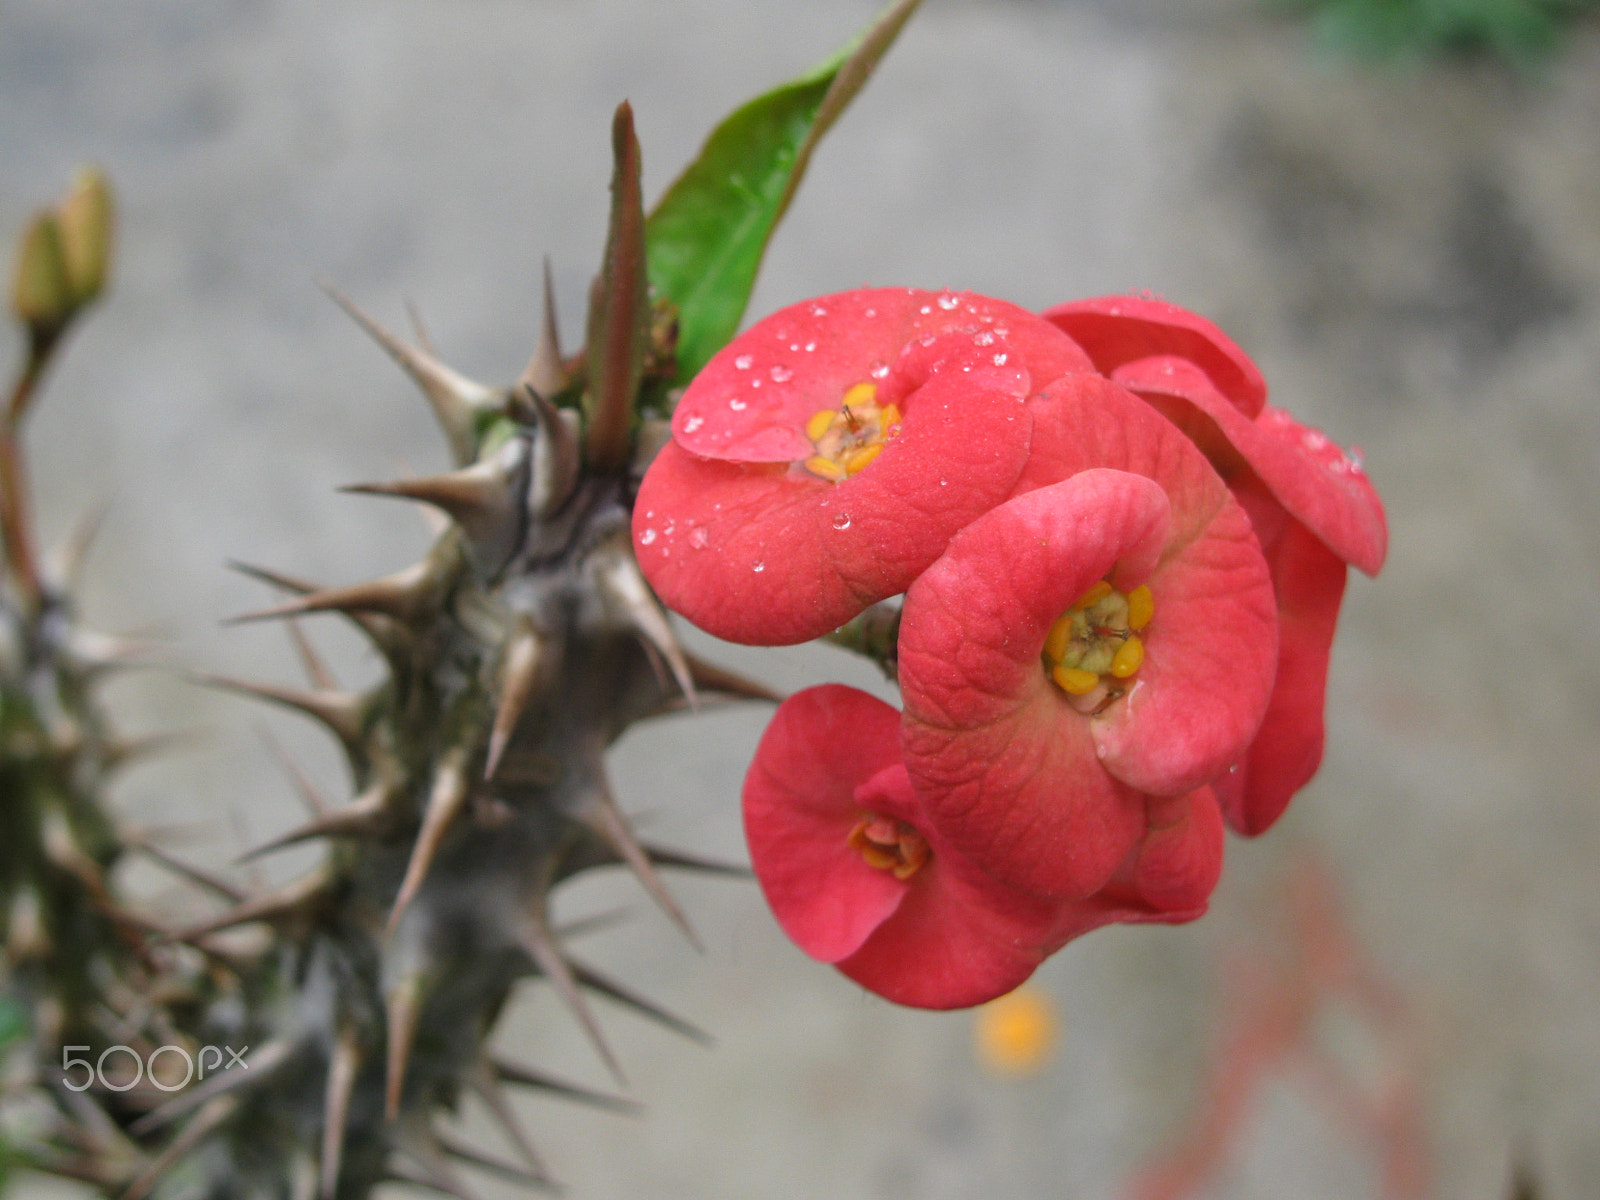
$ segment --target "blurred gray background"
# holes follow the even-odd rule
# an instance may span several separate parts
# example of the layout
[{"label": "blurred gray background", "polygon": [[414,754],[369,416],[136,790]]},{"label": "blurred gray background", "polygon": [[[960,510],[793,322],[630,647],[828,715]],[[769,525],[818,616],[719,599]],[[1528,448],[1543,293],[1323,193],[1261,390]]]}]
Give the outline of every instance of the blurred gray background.
[{"label": "blurred gray background", "polygon": [[[583,881],[561,899],[570,916],[628,903],[637,915],[586,943],[582,953],[714,1034],[708,1051],[618,1011],[603,1016],[646,1116],[635,1121],[530,1099],[526,1116],[552,1165],[578,1200],[999,1197],[1145,1200],[1132,1178],[1222,1111],[1207,1088],[1229,1040],[1337,939],[1289,918],[1289,896],[1323,864],[1369,987],[1334,987],[1241,1110],[1200,1198],[1505,1197],[1514,1156],[1528,1162],[1551,1200],[1600,1195],[1600,460],[1600,40],[1590,27],[1541,75],[1519,79],[1482,65],[1372,68],[1316,53],[1301,27],[1239,0],[928,0],[874,82],[824,145],[771,254],[751,312],[862,283],[976,288],[1037,308],[1065,298],[1146,288],[1212,316],[1259,360],[1281,405],[1363,450],[1392,518],[1391,559],[1380,580],[1353,579],[1334,667],[1327,763],[1281,824],[1257,843],[1235,843],[1211,916],[1188,929],[1110,929],[1066,949],[1037,978],[1059,1021],[1054,1057],[1026,1079],[995,1076],[974,1059],[972,1015],[897,1011],[800,955],[776,931],[753,884],[683,879],[677,889],[709,948],[697,956],[625,879]],[[480,379],[512,378],[533,346],[541,256],[550,255],[570,341],[603,238],[612,107],[632,100],[653,197],[730,107],[822,59],[873,16],[873,0],[0,0],[0,228],[12,232],[86,160],[106,166],[120,193],[121,236],[114,292],[67,346],[30,429],[41,523],[57,538],[96,499],[112,503],[84,602],[99,628],[159,635],[191,667],[287,682],[299,677],[282,629],[219,625],[269,597],[223,564],[234,557],[338,584],[405,566],[429,535],[406,507],[333,489],[445,464],[428,412],[398,373],[314,286],[327,278],[396,329],[414,301],[440,354]],[[189,754],[129,774],[119,796],[129,823],[182,824],[180,850],[211,862],[285,827],[298,811],[260,731],[268,727],[333,795],[345,787],[333,747],[290,718],[144,674],[110,692],[131,727],[208,729]],[[766,713],[727,711],[639,730],[616,753],[617,793],[659,840],[742,861],[736,791]],[[604,1087],[604,1070],[550,997],[533,988],[503,1030],[508,1053]],[[748,651],[699,646],[784,688],[871,673],[827,650]],[[332,622],[311,631],[351,682],[375,666]],[[1384,1146],[1410,1148],[1418,1187],[1383,1190]],[[263,865],[276,878],[308,861],[287,853]],[[1320,979],[1353,979],[1330,950]]]}]

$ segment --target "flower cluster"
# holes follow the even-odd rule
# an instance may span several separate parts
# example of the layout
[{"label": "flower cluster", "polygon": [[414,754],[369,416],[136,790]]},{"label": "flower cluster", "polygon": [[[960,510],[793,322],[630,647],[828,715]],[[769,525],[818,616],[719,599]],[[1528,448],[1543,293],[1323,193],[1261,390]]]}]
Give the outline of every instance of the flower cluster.
[{"label": "flower cluster", "polygon": [[1260,372],[1211,323],[1161,300],[1125,296],[1065,304],[1039,314],[971,293],[868,288],[795,305],[759,322],[716,356],[687,389],[673,416],[673,437],[643,478],[633,514],[638,561],[665,602],[710,633],[747,644],[791,644],[831,632],[880,602],[901,596],[896,658],[903,711],[844,685],[809,688],[779,706],[744,785],[745,824],[755,870],[779,922],[802,949],[888,999],[928,1008],[973,1005],[1012,989],[1067,940],[1107,922],[1192,920],[1203,912],[1220,873],[1224,824],[1249,835],[1269,827],[1319,764],[1326,669],[1348,563],[1375,574],[1386,550],[1383,508],[1360,466],[1323,436],[1267,405]]}]

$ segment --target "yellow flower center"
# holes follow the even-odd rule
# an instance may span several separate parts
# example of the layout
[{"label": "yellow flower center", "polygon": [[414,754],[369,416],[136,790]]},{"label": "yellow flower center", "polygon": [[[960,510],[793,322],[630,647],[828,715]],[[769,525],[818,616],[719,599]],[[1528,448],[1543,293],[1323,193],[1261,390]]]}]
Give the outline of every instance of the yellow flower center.
[{"label": "yellow flower center", "polygon": [[914,827],[899,819],[867,811],[848,834],[847,842],[871,867],[892,872],[896,879],[905,880],[915,874],[930,857],[930,849],[925,839]]},{"label": "yellow flower center", "polygon": [[898,407],[892,403],[880,406],[876,398],[876,384],[861,381],[845,391],[840,408],[819,410],[806,423],[806,434],[813,444],[814,453],[802,461],[806,471],[837,483],[856,474],[876,459],[887,440],[898,434],[902,418]]},{"label": "yellow flower center", "polygon": [[1045,671],[1079,710],[1095,714],[1126,693],[1126,683],[1136,675],[1144,660],[1144,644],[1138,635],[1150,622],[1155,607],[1149,586],[1141,585],[1124,595],[1104,579],[1092,587],[1053,623],[1044,643],[1043,662]]}]

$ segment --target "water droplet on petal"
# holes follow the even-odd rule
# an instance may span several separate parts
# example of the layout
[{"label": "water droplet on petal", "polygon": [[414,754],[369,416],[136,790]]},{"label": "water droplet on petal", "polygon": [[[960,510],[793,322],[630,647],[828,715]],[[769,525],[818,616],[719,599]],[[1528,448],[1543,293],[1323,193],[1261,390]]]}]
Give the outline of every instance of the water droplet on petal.
[{"label": "water droplet on petal", "polygon": [[752,571],[759,574],[765,570],[765,563],[759,560],[752,564]]},{"label": "water droplet on petal", "polygon": [[638,541],[642,545],[650,545],[656,540],[657,534],[654,528],[647,528],[640,533]]},{"label": "water droplet on petal", "polygon": [[987,330],[983,330],[974,335],[974,344],[981,347],[985,347],[993,344],[995,340],[994,332]]},{"label": "water droplet on petal", "polygon": [[794,374],[793,370],[785,366],[778,365],[772,367],[769,373],[773,382],[778,383],[785,383],[792,379]]},{"label": "water droplet on petal", "polygon": [[932,307],[928,305],[922,305],[919,311],[923,315],[929,315],[932,311]]},{"label": "water droplet on petal", "polygon": [[874,361],[869,368],[869,374],[873,379],[880,380],[886,377],[890,369],[887,363],[880,361]]},{"label": "water droplet on petal", "polygon": [[690,531],[689,539],[690,545],[697,549],[704,549],[709,543],[709,534],[705,526],[697,526]]},{"label": "water droplet on petal", "polygon": [[807,352],[814,352],[816,348],[817,344],[814,340],[806,343],[803,348]]},{"label": "water droplet on petal", "polygon": [[753,356],[749,354],[741,354],[734,359],[734,366],[740,370],[748,370],[753,364]]},{"label": "water droplet on petal", "polygon": [[699,430],[704,424],[704,417],[696,415],[688,418],[684,424],[684,431],[687,433],[693,433]]},{"label": "water droplet on petal", "polygon": [[851,517],[846,513],[839,513],[834,516],[831,521],[832,527],[837,530],[844,530],[849,528],[851,524]]},{"label": "water droplet on petal", "polygon": [[729,408],[735,411],[741,411],[745,410],[747,406],[747,402],[738,398],[734,398],[729,400]]},{"label": "water droplet on petal", "polygon": [[1005,353],[998,353],[993,356],[993,363],[997,366],[1004,366],[1008,360],[1008,355]]},{"label": "water droplet on petal", "polygon": [[946,293],[940,295],[937,299],[937,303],[940,308],[946,311],[951,311],[958,307],[960,303],[959,297]]}]

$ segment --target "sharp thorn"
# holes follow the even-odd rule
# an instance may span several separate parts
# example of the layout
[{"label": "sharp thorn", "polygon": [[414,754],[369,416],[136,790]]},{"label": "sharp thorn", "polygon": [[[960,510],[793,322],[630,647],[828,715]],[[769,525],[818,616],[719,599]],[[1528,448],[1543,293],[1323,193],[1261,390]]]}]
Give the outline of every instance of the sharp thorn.
[{"label": "sharp thorn", "polygon": [[388,919],[386,932],[391,937],[403,914],[420,888],[449,829],[466,804],[472,790],[464,753],[456,752],[440,763],[406,870]]},{"label": "sharp thorn", "polygon": [[677,925],[694,948],[702,953],[705,949],[691,926],[686,915],[673,897],[626,819],[608,793],[596,792],[590,796],[580,813],[613,850],[672,921]]},{"label": "sharp thorn", "polygon": [[568,382],[561,351],[553,280],[550,261],[546,256],[543,266],[543,308],[539,335],[533,355],[518,381],[540,396],[552,396],[558,394]]},{"label": "sharp thorn", "polygon": [[323,1126],[319,1159],[319,1193],[321,1200],[337,1200],[338,1185],[351,1102],[360,1064],[360,1048],[355,1028],[347,1025],[340,1033],[332,1047],[324,1096]]},{"label": "sharp thorn", "polygon": [[748,867],[694,856],[648,843],[643,843],[645,851],[656,866],[689,870],[744,879],[753,878],[753,873]]},{"label": "sharp thorn", "polygon": [[645,1110],[643,1105],[630,1099],[593,1091],[545,1073],[533,1070],[500,1058],[492,1058],[490,1063],[499,1079],[504,1083],[537,1090],[594,1107],[626,1115],[639,1115]]},{"label": "sharp thorn", "polygon": [[505,1089],[493,1068],[486,1060],[479,1060],[469,1076],[470,1084],[501,1127],[535,1177],[545,1180],[550,1179],[550,1173],[518,1120]]},{"label": "sharp thorn", "polygon": [[93,505],[78,518],[65,538],[53,554],[48,573],[62,589],[69,592],[77,590],[84,564],[111,506],[110,500],[101,500]]},{"label": "sharp thorn", "polygon": [[424,1002],[423,983],[421,975],[413,975],[403,981],[391,991],[386,999],[387,1054],[385,1088],[385,1112],[387,1120],[394,1121],[400,1114],[405,1078]]},{"label": "sharp thorn", "polygon": [[185,1156],[206,1137],[227,1122],[239,1108],[239,1101],[235,1096],[224,1095],[215,1097],[204,1106],[169,1145],[151,1161],[142,1174],[122,1194],[119,1200],[143,1200],[171,1167]]},{"label": "sharp thorn", "polygon": [[778,704],[786,698],[784,694],[776,691],[759,682],[709,662],[687,652],[685,658],[688,664],[690,674],[697,689],[721,694],[740,700],[747,700]]},{"label": "sharp thorn", "polygon": [[321,612],[336,612],[348,615],[361,614],[385,616],[406,623],[415,620],[427,608],[434,591],[432,573],[424,561],[389,576],[361,583],[311,592],[273,606],[226,619],[226,625]]},{"label": "sharp thorn", "polygon": [[538,433],[534,443],[529,492],[529,508],[535,516],[548,516],[559,510],[571,496],[580,478],[582,463],[582,453],[575,425],[575,414],[560,409],[542,393],[524,382],[520,393]]},{"label": "sharp thorn", "polygon": [[713,1045],[713,1039],[702,1030],[591,968],[569,961],[569,966],[578,983],[638,1012],[689,1039],[707,1046]]},{"label": "sharp thorn", "polygon": [[497,392],[458,373],[424,350],[408,345],[381,326],[338,290],[326,285],[323,289],[395,359],[426,395],[458,461],[463,464],[472,461],[476,447],[476,418],[480,412],[501,406],[502,400]]},{"label": "sharp thorn", "polygon": [[251,861],[267,854],[315,837],[376,837],[392,832],[394,817],[390,810],[391,794],[386,786],[378,785],[359,796],[344,808],[322,813],[315,818],[278,837],[251,849],[236,860],[241,863]]},{"label": "sharp thorn", "polygon": [[288,633],[310,683],[319,690],[331,691],[338,689],[338,683],[302,629],[300,622],[291,617],[287,621]]},{"label": "sharp thorn", "polygon": [[526,924],[522,946],[534,963],[555,988],[576,1018],[604,1063],[619,1084],[626,1087],[626,1079],[579,987],[579,981],[558,947],[540,913]]},{"label": "sharp thorn", "polygon": [[501,676],[499,697],[490,737],[484,772],[485,779],[492,778],[513,735],[519,719],[535,687],[545,658],[546,640],[531,622],[523,620],[509,642]]},{"label": "sharp thorn", "polygon": [[135,1137],[142,1138],[217,1097],[223,1096],[259,1081],[273,1073],[289,1059],[293,1046],[287,1041],[270,1042],[250,1055],[239,1071],[225,1071],[212,1076],[141,1117],[129,1126],[129,1132]]},{"label": "sharp thorn", "polygon": [[123,840],[126,845],[139,850],[164,867],[236,905],[244,902],[246,895],[244,891],[199,868],[183,862],[155,844],[141,840],[134,836],[125,835]]},{"label": "sharp thorn", "polygon": [[328,887],[327,879],[319,873],[313,873],[275,890],[245,901],[224,913],[171,934],[170,940],[191,943],[210,934],[239,925],[259,920],[274,921],[303,911],[324,896]]},{"label": "sharp thorn", "polygon": [[313,819],[329,815],[332,810],[331,805],[268,728],[263,726],[258,729],[258,734],[269,751],[277,760],[289,779],[308,814]]},{"label": "sharp thorn", "polygon": [[547,1174],[541,1170],[530,1171],[486,1154],[436,1131],[434,1135],[442,1152],[450,1158],[522,1186],[555,1191],[559,1190]]},{"label": "sharp thorn", "polygon": [[342,692],[302,689],[201,674],[190,674],[189,678],[198,684],[232,691],[293,709],[323,724],[352,754],[359,756],[362,752],[362,716],[364,705],[360,697]]},{"label": "sharp thorn", "polygon": [[111,769],[121,769],[190,743],[212,736],[207,730],[189,730],[147,735],[140,737],[118,740],[110,744],[105,751],[106,765]]},{"label": "sharp thorn", "polygon": [[608,552],[603,550],[595,554],[597,581],[602,592],[626,616],[643,639],[665,658],[680,689],[693,708],[697,707],[697,696],[689,665],[667,619],[666,612],[654,596],[630,549],[620,542],[613,542]]},{"label": "sharp thorn", "polygon": [[[372,613],[356,611],[343,611],[343,615],[363,631],[376,648],[393,663],[405,642],[403,627],[396,624],[392,619]],[[317,585],[292,576],[238,561],[232,561],[227,564],[233,570],[289,592],[302,596],[323,590]]]},{"label": "sharp thorn", "polygon": [[412,327],[413,337],[418,347],[425,352],[431,355],[435,355],[435,349],[427,332],[418,307],[412,299],[408,298],[405,302],[406,311]]}]

